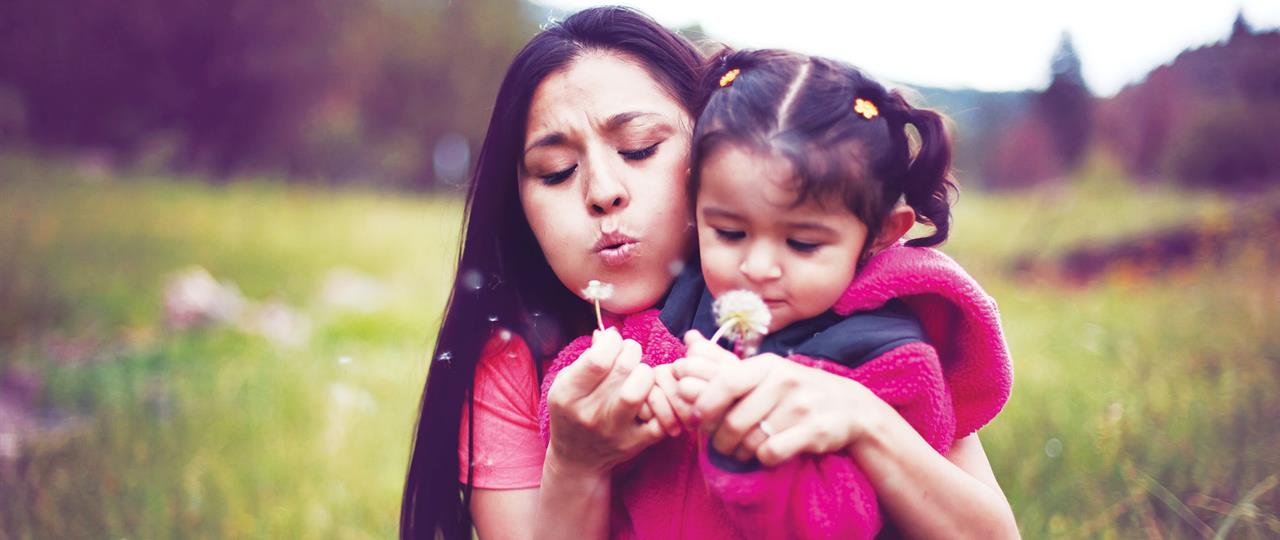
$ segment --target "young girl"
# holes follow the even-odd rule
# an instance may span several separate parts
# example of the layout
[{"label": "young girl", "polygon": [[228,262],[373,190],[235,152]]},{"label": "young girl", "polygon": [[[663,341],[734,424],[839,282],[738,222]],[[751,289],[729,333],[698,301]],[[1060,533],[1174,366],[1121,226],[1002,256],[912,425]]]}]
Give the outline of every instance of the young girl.
[{"label": "young girl", "polygon": [[[953,260],[930,248],[948,237],[950,218],[949,144],[939,115],[910,106],[903,98],[844,63],[782,51],[762,50],[728,53],[703,83],[709,93],[694,130],[691,190],[695,202],[700,264],[680,274],[662,308],[629,316],[615,332],[641,343],[646,364],[661,366],[675,362],[680,388],[655,388],[647,404],[673,437],[647,450],[614,477],[620,512],[671,516],[665,523],[614,518],[616,536],[661,537],[693,532],[712,537],[873,537],[882,524],[870,483],[849,454],[795,455],[787,446],[787,419],[770,416],[770,406],[744,398],[735,409],[756,428],[740,437],[718,435],[709,442],[682,431],[674,414],[726,396],[705,382],[713,379],[730,354],[693,335],[683,344],[676,337],[692,329],[709,336],[719,327],[712,312],[714,299],[741,288],[761,296],[771,317],[758,350],[855,379],[895,407],[935,450],[945,453],[954,440],[972,433],[993,418],[1008,398],[1012,374],[994,303]],[[617,339],[612,329],[576,341],[562,351],[543,383],[544,399],[560,369],[575,361],[594,339]],[[899,242],[916,221],[933,226],[931,236]],[[907,126],[917,131],[918,149],[913,149]]]}]

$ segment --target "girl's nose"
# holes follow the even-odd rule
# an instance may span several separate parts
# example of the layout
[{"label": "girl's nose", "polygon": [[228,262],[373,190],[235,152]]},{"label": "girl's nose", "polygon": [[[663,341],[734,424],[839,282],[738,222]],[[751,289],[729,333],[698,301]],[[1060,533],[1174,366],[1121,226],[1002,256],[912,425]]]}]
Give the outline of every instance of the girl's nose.
[{"label": "girl's nose", "polygon": [[746,255],[740,265],[739,270],[747,279],[753,282],[762,282],[779,279],[782,275],[782,270],[773,249],[762,242],[757,242],[749,247]]}]

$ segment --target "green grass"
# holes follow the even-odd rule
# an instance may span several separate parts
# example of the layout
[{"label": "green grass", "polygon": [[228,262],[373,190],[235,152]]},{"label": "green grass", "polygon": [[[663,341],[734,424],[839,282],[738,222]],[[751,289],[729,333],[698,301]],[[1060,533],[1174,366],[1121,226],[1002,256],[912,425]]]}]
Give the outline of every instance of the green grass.
[{"label": "green grass", "polygon": [[[138,177],[93,178],[69,167],[13,157],[0,160],[0,372],[36,373],[44,381],[40,407],[75,414],[71,427],[39,440],[17,460],[0,461],[0,538],[384,538],[394,536],[401,484],[427,355],[452,273],[460,206],[456,200],[297,188],[266,180],[215,188],[191,181]],[[1259,244],[1241,247],[1224,266],[1202,264],[1153,279],[1118,274],[1090,288],[1011,278],[1010,261],[1028,253],[1051,256],[1071,247],[1230,212],[1232,201],[1212,195],[1127,186],[1104,164],[1095,164],[1074,183],[1049,190],[998,196],[966,192],[958,206],[954,240],[946,246],[999,300],[1016,370],[1015,394],[1003,414],[981,436],[1026,537],[1193,538],[1229,527],[1229,537],[1256,538],[1280,536],[1279,448],[1280,372],[1280,281]],[[167,277],[196,263],[256,300],[281,299],[312,319],[313,334],[304,347],[288,349],[226,327],[180,331],[163,326],[161,292]],[[353,268],[385,282],[390,301],[369,315],[337,310],[316,300],[321,281],[334,268]],[[67,344],[90,352],[68,355]]]}]

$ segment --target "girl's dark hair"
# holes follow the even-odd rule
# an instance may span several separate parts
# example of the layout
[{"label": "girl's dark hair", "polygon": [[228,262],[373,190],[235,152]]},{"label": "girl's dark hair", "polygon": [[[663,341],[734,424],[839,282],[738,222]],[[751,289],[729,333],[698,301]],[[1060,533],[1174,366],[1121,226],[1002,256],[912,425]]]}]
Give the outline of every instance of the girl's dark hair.
[{"label": "girl's dark hair", "polygon": [[[719,65],[705,73],[700,87],[705,95],[693,135],[691,190],[696,195],[704,159],[722,145],[736,145],[747,151],[765,152],[787,159],[793,168],[797,205],[838,199],[868,227],[868,246],[901,196],[916,211],[917,221],[934,226],[934,234],[907,242],[912,246],[933,246],[945,241],[949,231],[951,195],[957,187],[950,175],[952,148],[941,116],[936,112],[912,107],[897,90],[890,91],[855,67],[838,61],[779,50],[743,50],[721,53]],[[869,101],[879,112],[869,119],[854,110],[856,99]],[[907,126],[917,131],[918,149],[913,151]],[[725,76],[736,68],[736,78]]]},{"label": "girl's dark hair", "polygon": [[587,333],[592,326],[590,310],[555,277],[531,231],[518,197],[517,164],[521,157],[531,96],[542,80],[586,53],[596,51],[618,54],[643,67],[655,81],[692,115],[699,97],[697,82],[705,59],[692,43],[637,11],[617,6],[587,9],[543,29],[515,56],[503,79],[467,194],[464,227],[457,270],[423,394],[402,502],[400,525],[401,538],[471,538],[469,465],[465,483],[459,482],[460,419],[464,405],[470,407],[476,364],[485,343],[497,327],[517,333],[529,344],[537,363],[560,349],[570,337]]}]

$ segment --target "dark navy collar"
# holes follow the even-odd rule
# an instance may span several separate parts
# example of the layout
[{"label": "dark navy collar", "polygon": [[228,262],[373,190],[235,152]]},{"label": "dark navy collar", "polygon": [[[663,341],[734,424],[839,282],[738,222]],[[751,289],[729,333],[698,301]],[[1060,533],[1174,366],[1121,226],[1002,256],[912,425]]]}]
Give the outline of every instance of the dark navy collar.
[{"label": "dark navy collar", "polygon": [[[853,368],[904,344],[927,341],[919,323],[901,301],[895,299],[880,308],[844,316],[828,311],[815,317],[796,322],[765,337],[760,346],[760,351],[786,356],[797,354],[833,361]],[[705,336],[711,336],[717,330],[712,309],[713,300],[698,267],[693,265],[678,276],[660,311],[660,319],[675,336],[680,337],[690,329],[697,329]],[[730,348],[732,344],[722,338],[720,345]]]}]

